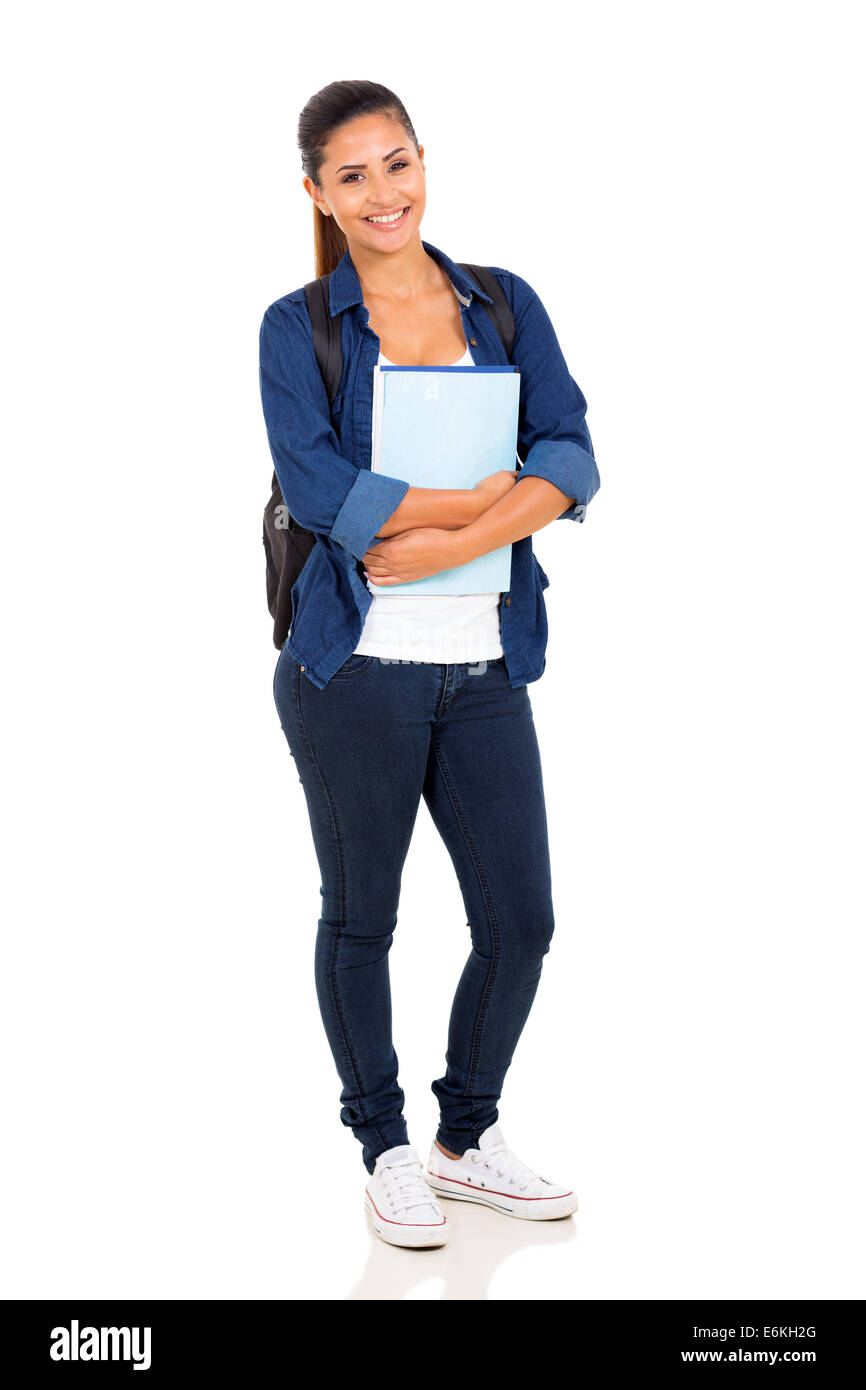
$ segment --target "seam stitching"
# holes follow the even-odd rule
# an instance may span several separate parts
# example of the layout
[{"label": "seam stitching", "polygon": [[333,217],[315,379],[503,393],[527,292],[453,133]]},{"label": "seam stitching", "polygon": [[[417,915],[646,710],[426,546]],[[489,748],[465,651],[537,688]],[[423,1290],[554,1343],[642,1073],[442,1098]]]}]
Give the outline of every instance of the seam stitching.
[{"label": "seam stitching", "polygon": [[[347,1058],[349,1062],[359,1099],[366,1099],[366,1094],[357,1061],[353,1051],[337,987],[336,972],[337,955],[342,932],[346,922],[346,879],[342,837],[336,808],[315,755],[301,712],[300,693],[301,674],[299,667],[295,673],[295,702],[299,725],[307,747],[308,754],[315,769],[331,815],[338,855],[340,886],[340,930],[332,934],[332,941],[328,964],[328,978],[333,1007],[338,1020]],[[358,1109],[365,1126],[374,1130],[379,1142],[387,1145],[380,1126],[367,1118],[365,1107],[359,1104]]]}]

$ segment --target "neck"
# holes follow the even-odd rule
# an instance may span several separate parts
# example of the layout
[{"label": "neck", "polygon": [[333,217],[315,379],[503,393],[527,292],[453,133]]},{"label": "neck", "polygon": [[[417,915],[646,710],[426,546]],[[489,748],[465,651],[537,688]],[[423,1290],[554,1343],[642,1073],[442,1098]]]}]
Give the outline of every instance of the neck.
[{"label": "neck", "polygon": [[365,299],[411,300],[440,287],[442,276],[440,265],[423,249],[420,233],[414,239],[398,250],[391,252],[378,252],[349,239],[348,249],[362,288]]}]

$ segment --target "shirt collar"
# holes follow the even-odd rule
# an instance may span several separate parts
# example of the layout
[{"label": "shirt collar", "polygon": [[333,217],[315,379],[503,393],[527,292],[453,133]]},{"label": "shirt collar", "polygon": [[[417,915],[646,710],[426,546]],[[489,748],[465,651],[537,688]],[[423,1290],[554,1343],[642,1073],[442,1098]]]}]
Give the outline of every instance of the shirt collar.
[{"label": "shirt collar", "polygon": [[[363,301],[361,285],[348,248],[331,275],[329,285],[330,315],[333,316]],[[422,240],[423,249],[441,265],[448,275],[455,292],[462,303],[468,307],[474,296],[485,302],[492,303],[492,299],[455,263],[441,250]]]}]

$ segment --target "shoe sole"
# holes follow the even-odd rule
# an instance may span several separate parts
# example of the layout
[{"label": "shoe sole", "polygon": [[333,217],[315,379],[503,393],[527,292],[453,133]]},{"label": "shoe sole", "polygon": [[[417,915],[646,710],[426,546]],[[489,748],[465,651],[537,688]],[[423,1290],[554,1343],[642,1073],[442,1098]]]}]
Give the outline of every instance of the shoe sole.
[{"label": "shoe sole", "polygon": [[447,1242],[447,1227],[413,1226],[409,1224],[393,1223],[378,1216],[367,1195],[364,1204],[374,1230],[379,1237],[390,1244],[407,1248],[434,1248],[444,1246]]},{"label": "shoe sole", "polygon": [[573,1194],[557,1199],[550,1198],[532,1199],[532,1206],[527,1202],[526,1206],[514,1206],[506,1201],[499,1201],[478,1192],[459,1191],[447,1185],[450,1181],[459,1181],[438,1178],[428,1170],[424,1176],[428,1186],[436,1192],[438,1196],[453,1200],[460,1200],[487,1206],[491,1209],[518,1219],[529,1220],[556,1220],[572,1215],[578,1210],[578,1198]]}]

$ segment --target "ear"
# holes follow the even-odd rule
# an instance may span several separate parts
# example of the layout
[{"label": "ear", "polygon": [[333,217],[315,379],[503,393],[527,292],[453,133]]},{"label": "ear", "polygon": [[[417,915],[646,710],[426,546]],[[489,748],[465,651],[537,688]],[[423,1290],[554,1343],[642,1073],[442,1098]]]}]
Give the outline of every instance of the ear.
[{"label": "ear", "polygon": [[330,210],[321,197],[321,193],[313,181],[309,176],[305,176],[302,181],[303,187],[324,216],[332,216]]}]

